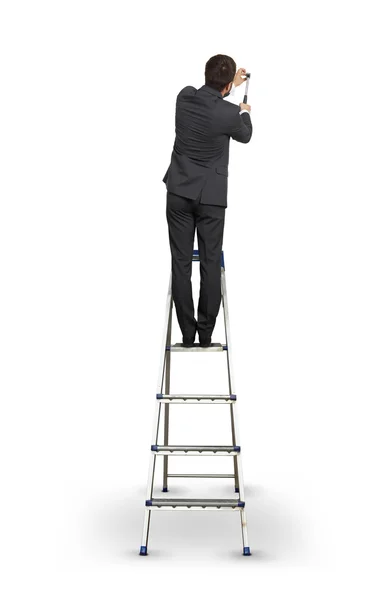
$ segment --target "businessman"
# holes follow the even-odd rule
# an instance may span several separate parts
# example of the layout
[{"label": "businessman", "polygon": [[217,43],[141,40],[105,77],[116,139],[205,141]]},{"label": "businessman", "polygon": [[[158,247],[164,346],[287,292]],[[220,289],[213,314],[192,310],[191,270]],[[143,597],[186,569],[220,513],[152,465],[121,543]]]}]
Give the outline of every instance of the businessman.
[{"label": "businessman", "polygon": [[[231,138],[239,142],[248,143],[252,136],[251,107],[242,103],[238,106],[223,99],[245,80],[246,69],[236,70],[236,63],[231,57],[219,54],[207,60],[205,68],[205,85],[197,89],[191,86],[183,88],[179,93],[176,100],[175,127],[175,138],[170,164],[163,179],[167,190],[166,213],[172,261],[172,293],[179,325],[182,333],[184,346],[189,347],[193,345],[198,330],[200,346],[209,347],[221,301],[221,257],[228,183],[229,144]],[[200,291],[196,321],[195,317],[191,283],[194,236],[196,228],[197,232],[200,266]]]}]

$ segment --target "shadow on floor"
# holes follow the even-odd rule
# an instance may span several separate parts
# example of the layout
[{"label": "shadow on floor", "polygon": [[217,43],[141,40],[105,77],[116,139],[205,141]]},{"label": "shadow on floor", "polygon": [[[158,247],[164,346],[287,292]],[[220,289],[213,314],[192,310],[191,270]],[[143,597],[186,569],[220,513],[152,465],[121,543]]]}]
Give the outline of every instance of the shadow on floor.
[{"label": "shadow on floor", "polygon": [[[161,561],[180,558],[189,560],[204,561],[217,558],[223,560],[259,562],[270,561],[304,562],[308,552],[305,543],[304,523],[300,516],[293,514],[289,507],[282,504],[282,500],[271,492],[259,487],[247,486],[246,491],[248,529],[249,541],[252,553],[250,557],[242,556],[242,545],[240,515],[229,511],[169,511],[153,512],[151,516],[151,527],[148,548],[148,557],[139,557],[144,515],[144,487],[135,490],[133,495],[113,495],[108,502],[98,499],[84,524],[87,544],[112,561],[144,560],[149,561],[155,558]],[[174,497],[184,495],[187,489],[177,486],[174,490]]]}]

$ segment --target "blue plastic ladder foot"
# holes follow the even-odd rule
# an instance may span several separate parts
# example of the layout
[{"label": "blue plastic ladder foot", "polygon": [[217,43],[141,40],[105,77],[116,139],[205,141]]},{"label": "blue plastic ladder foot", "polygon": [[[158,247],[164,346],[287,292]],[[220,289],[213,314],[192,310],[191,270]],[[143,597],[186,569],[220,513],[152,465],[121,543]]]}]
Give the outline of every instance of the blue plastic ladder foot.
[{"label": "blue plastic ladder foot", "polygon": [[147,555],[147,546],[142,546],[141,545],[139,554],[143,556]]},{"label": "blue plastic ladder foot", "polygon": [[248,556],[252,555],[251,554],[250,547],[244,547],[243,550],[243,555]]},{"label": "blue plastic ladder foot", "polygon": [[163,487],[162,492],[168,492],[168,488],[167,487]]}]

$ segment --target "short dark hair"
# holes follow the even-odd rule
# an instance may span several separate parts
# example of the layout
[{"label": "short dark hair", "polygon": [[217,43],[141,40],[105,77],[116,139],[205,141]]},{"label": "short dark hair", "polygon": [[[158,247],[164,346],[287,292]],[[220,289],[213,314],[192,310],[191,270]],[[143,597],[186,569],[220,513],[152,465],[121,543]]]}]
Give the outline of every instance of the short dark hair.
[{"label": "short dark hair", "polygon": [[236,72],[236,62],[230,57],[225,55],[219,54],[210,58],[207,62],[205,68],[205,84],[219,91],[221,91],[234,79]]}]

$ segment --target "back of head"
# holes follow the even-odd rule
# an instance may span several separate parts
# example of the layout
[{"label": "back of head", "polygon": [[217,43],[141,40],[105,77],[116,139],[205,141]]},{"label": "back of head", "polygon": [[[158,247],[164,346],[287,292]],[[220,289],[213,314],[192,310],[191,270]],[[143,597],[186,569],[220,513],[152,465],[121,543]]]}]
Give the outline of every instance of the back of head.
[{"label": "back of head", "polygon": [[219,54],[210,58],[207,62],[205,68],[205,84],[220,92],[231,82],[233,81],[236,71],[236,62],[230,57],[225,55]]}]

